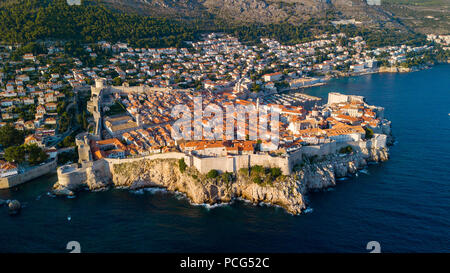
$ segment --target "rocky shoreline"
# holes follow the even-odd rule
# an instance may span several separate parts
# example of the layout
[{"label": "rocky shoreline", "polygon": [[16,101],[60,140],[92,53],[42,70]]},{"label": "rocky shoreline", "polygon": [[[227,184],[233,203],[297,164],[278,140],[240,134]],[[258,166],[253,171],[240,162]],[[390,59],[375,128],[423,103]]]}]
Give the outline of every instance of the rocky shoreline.
[{"label": "rocky shoreline", "polygon": [[263,203],[280,206],[293,215],[298,215],[307,208],[305,196],[312,190],[319,190],[335,186],[337,178],[344,177],[354,174],[359,170],[367,166],[368,162],[382,162],[388,160],[389,155],[387,148],[377,149],[363,150],[346,154],[334,154],[316,158],[305,158],[302,164],[296,166],[291,175],[281,175],[270,181],[266,179],[256,182],[248,169],[241,169],[238,173],[227,178],[222,175],[212,178],[200,173],[194,168],[188,168],[183,171],[179,168],[178,161],[173,159],[144,160],[136,162],[116,164],[111,167],[111,178],[106,177],[102,174],[92,171],[88,173],[87,178],[84,184],[71,187],[60,185],[57,181],[53,190],[56,195],[73,195],[84,186],[93,191],[97,191],[112,188],[126,188],[133,190],[153,187],[164,188],[171,192],[179,192],[185,194],[193,204],[206,204],[210,205],[228,203],[236,199],[244,199],[256,204]]}]

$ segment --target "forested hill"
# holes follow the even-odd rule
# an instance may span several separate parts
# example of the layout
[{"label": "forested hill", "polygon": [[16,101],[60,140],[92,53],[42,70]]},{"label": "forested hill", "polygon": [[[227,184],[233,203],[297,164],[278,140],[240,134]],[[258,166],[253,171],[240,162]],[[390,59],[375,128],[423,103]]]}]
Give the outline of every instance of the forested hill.
[{"label": "forested hill", "polygon": [[24,43],[32,41],[47,39],[74,39],[85,42],[91,42],[103,40],[110,41],[126,41],[134,45],[155,47],[168,46],[180,46],[183,41],[195,40],[200,32],[223,31],[231,33],[246,41],[256,41],[262,36],[272,37],[284,42],[298,42],[306,40],[314,34],[333,30],[332,26],[318,23],[312,19],[301,25],[296,26],[286,23],[262,25],[253,24],[245,25],[236,25],[223,21],[209,21],[192,19],[189,23],[172,19],[156,18],[133,13],[117,12],[110,9],[96,1],[84,1],[81,6],[68,6],[65,0],[9,0],[4,2],[0,7],[0,39],[7,43]]},{"label": "forested hill", "polygon": [[343,27],[337,29],[331,25],[328,19],[322,20],[311,18],[301,24],[281,23],[259,24],[255,23],[237,24],[223,20],[194,18],[188,22],[173,19],[157,18],[132,13],[116,12],[96,1],[88,1],[84,0],[81,6],[69,6],[65,0],[9,0],[0,2],[0,40],[4,43],[26,43],[38,40],[54,39],[65,40],[76,40],[82,42],[94,42],[103,40],[112,42],[123,41],[139,47],[153,47],[182,46],[184,41],[195,40],[200,33],[215,31],[227,32],[237,37],[243,41],[255,43],[262,37],[270,37],[289,44],[307,41],[316,35],[327,32],[331,33],[344,32],[352,36],[359,35],[364,37],[369,46],[380,46],[410,42],[414,43],[423,40],[423,36],[408,32],[394,31],[386,28],[375,30],[352,26]]},{"label": "forested hill", "polygon": [[194,39],[191,31],[177,22],[164,19],[157,19],[144,16],[114,12],[101,5],[93,3],[88,5],[72,6],[67,5],[66,0],[22,0],[20,1],[8,1],[0,6],[0,38],[3,42],[20,43],[50,38],[57,39],[75,39],[88,42],[101,40],[116,41],[120,40],[146,43],[156,46],[168,44],[175,45],[180,41]]}]

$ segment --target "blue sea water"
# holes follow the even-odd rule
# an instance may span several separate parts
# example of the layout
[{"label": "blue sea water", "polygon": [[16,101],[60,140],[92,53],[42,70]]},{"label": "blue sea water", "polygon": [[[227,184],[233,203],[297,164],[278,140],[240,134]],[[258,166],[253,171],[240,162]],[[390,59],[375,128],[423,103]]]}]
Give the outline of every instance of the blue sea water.
[{"label": "blue sea water", "polygon": [[265,206],[256,206],[243,202],[212,208],[201,206],[191,206],[185,197],[161,191],[144,191],[112,190],[96,193],[82,192],[72,199],[51,197],[47,193],[57,178],[52,174],[11,190],[0,191],[0,199],[18,199],[25,205],[20,216],[8,217],[6,208],[0,208],[0,252],[67,252],[66,245],[68,241],[79,241],[82,252],[367,252],[366,246],[369,241],[379,241],[382,252],[450,252],[450,65],[440,65],[428,70],[405,74],[377,74],[334,80],[325,86],[304,90],[309,94],[326,98],[328,92],[333,91],[366,96],[368,103],[385,107],[387,117],[392,121],[394,134],[398,142],[391,150],[391,157],[388,162],[369,166],[367,174],[362,173],[357,177],[339,181],[334,190],[309,194],[310,213],[299,216],[291,216],[280,208]]}]

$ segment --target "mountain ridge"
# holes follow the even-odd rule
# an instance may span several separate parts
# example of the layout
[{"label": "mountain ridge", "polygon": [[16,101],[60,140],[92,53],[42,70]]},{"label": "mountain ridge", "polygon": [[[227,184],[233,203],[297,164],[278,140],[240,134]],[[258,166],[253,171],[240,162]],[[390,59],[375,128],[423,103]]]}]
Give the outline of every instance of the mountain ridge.
[{"label": "mountain ridge", "polygon": [[365,24],[371,25],[388,24],[399,27],[393,19],[376,7],[367,5],[366,0],[101,0],[108,6],[123,11],[132,11],[144,15],[178,17],[188,17],[193,16],[208,17],[240,23],[280,23],[285,22],[297,24],[312,18],[323,20],[331,16],[336,19],[353,19],[360,20]]}]

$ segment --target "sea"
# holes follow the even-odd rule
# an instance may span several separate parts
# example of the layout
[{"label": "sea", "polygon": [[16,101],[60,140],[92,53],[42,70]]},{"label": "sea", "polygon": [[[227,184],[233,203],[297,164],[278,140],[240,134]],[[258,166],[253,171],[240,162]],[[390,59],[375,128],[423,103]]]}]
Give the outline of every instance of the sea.
[{"label": "sea", "polygon": [[331,80],[327,85],[303,90],[305,93],[326,99],[329,92],[338,92],[365,96],[369,104],[385,107],[385,114],[392,122],[392,130],[397,142],[390,149],[390,161],[371,165],[356,177],[340,180],[334,188],[308,194],[308,212],[298,216],[289,215],[282,208],[265,205],[254,205],[243,201],[217,206],[191,205],[186,197],[159,189],[132,191],[124,189],[113,189],[101,192],[80,192],[74,198],[56,197],[49,193],[56,180],[55,174],[45,176],[10,190],[0,190],[0,199],[18,199],[23,205],[22,213],[13,217],[8,215],[7,207],[0,207],[0,252],[48,252],[67,253],[67,243],[74,241],[79,242],[81,252],[224,252],[318,253],[369,252],[366,245],[373,240],[379,244],[381,252],[450,252],[450,65],[439,65],[430,69],[404,74],[375,74]]}]

